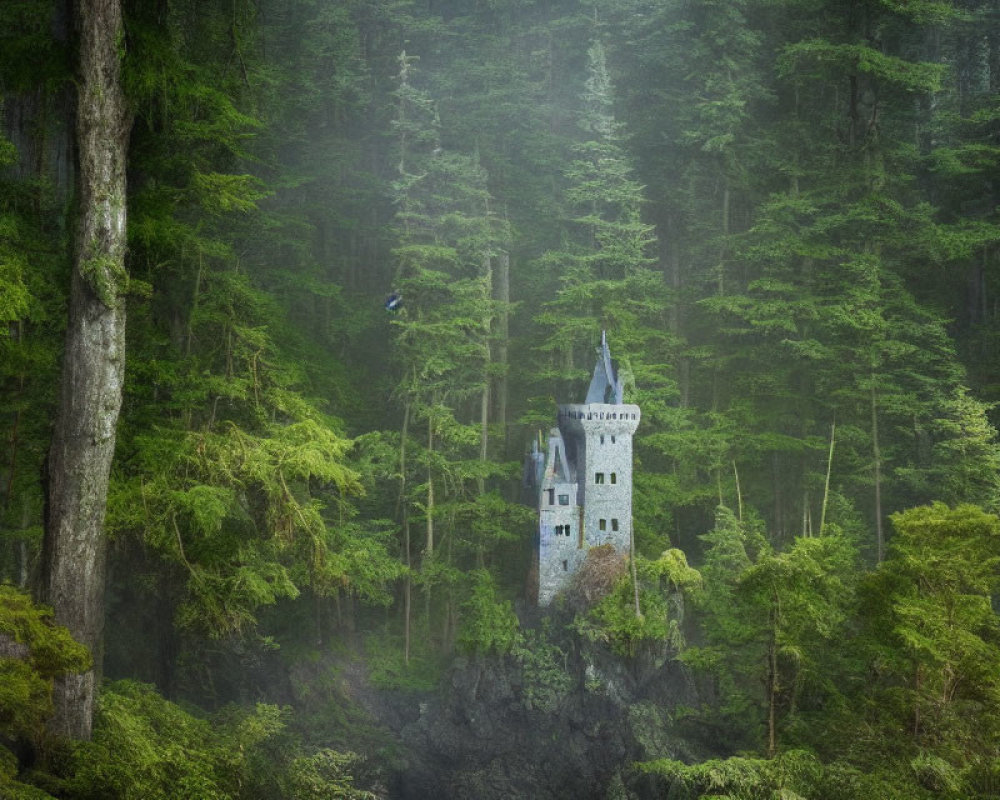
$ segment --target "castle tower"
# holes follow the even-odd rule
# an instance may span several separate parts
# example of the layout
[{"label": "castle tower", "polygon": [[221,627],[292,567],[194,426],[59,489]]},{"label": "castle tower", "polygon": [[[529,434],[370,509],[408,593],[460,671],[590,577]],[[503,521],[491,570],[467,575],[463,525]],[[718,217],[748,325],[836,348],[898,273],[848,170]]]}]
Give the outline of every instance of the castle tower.
[{"label": "castle tower", "polygon": [[622,385],[613,366],[606,339],[602,334],[602,344],[585,403],[559,405],[558,426],[549,432],[543,472],[538,482],[539,538],[538,563],[539,582],[538,603],[544,606],[569,583],[591,547],[610,543],[618,553],[629,554],[632,528],[632,438],[641,418],[638,405],[623,403]]}]

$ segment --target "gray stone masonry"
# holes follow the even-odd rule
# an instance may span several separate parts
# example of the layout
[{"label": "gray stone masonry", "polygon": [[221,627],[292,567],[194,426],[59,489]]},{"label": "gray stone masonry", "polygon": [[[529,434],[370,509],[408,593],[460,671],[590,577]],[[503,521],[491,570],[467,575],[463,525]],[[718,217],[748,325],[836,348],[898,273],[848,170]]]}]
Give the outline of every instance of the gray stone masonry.
[{"label": "gray stone masonry", "polygon": [[[538,563],[539,580],[538,603],[542,606],[548,605],[556,594],[567,586],[591,547],[611,543],[619,553],[628,554],[630,549],[632,518],[632,438],[642,416],[637,405],[622,403],[621,383],[615,377],[607,345],[604,339],[586,403],[559,405],[558,427],[550,430],[544,455],[544,469],[538,482],[539,540]],[[602,397],[606,402],[593,402]]]}]

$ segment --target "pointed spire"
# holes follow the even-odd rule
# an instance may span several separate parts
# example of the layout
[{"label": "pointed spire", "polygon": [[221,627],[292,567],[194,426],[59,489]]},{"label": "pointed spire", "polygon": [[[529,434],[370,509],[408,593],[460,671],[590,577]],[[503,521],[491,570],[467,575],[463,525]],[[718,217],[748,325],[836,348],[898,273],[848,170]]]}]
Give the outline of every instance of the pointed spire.
[{"label": "pointed spire", "polygon": [[606,403],[623,404],[623,385],[615,371],[607,342],[606,331],[602,330],[601,349],[599,353],[586,399],[586,404],[597,403]]}]

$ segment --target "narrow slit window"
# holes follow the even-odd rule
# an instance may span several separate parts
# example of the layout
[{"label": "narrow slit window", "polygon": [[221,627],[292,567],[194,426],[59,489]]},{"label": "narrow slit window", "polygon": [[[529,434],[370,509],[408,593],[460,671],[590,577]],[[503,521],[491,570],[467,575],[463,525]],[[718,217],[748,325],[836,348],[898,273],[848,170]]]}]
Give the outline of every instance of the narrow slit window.
[{"label": "narrow slit window", "polygon": [[555,492],[554,488],[547,489],[548,495],[548,505],[555,505]]},{"label": "narrow slit window", "polygon": [[594,479],[595,484],[604,484],[604,472],[596,472],[595,475],[595,481]]},{"label": "narrow slit window", "polygon": [[611,527],[612,531],[618,531],[619,529],[619,520],[615,518],[614,517],[611,521]]},{"label": "narrow slit window", "polygon": [[567,524],[564,528],[565,535],[568,537],[571,536],[571,526]]},{"label": "narrow slit window", "polygon": [[605,437],[602,433],[602,435],[600,435],[600,443],[601,445],[605,444]]},{"label": "narrow slit window", "polygon": [[568,571],[568,561],[563,559],[562,564],[563,571]]},{"label": "narrow slit window", "polygon": [[613,473],[610,473],[610,483],[612,484],[616,484],[617,482],[617,477],[615,472],[611,472]]},{"label": "narrow slit window", "polygon": [[607,529],[607,520],[603,518],[599,520],[599,530],[604,531],[608,530]]},{"label": "narrow slit window", "polygon": [[611,437],[611,444],[615,444],[616,442],[616,437],[617,436],[613,435]]}]

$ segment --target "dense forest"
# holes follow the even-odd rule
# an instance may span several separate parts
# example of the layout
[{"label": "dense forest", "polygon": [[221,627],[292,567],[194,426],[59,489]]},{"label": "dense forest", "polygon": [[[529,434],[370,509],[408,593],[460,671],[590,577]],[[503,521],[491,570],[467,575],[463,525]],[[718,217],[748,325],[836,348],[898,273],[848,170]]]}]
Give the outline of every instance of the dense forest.
[{"label": "dense forest", "polygon": [[[1000,9],[987,0],[2,0],[0,33],[0,797],[24,800],[363,798],[702,798],[842,800],[1000,797],[1000,333]],[[627,563],[596,553],[550,609],[535,607],[537,515],[522,486],[522,458],[562,404],[584,393],[604,330],[642,421],[635,437],[634,553]]]}]

